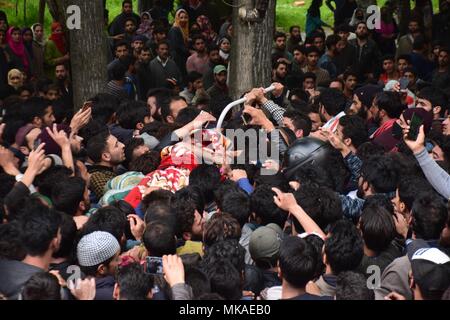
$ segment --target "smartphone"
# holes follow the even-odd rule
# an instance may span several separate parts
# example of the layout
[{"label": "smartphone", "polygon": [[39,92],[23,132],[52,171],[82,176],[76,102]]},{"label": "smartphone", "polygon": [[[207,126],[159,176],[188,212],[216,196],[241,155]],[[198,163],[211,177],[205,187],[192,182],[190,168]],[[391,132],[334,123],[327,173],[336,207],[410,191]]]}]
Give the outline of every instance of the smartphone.
[{"label": "smartphone", "polygon": [[409,79],[408,79],[404,77],[403,77],[399,79],[400,86],[400,90],[403,91],[407,90],[407,88],[409,84]]},{"label": "smartphone", "polygon": [[423,118],[414,113],[410,122],[410,129],[408,135],[408,140],[414,141],[416,140],[419,133],[420,128],[423,123]]},{"label": "smartphone", "polygon": [[395,122],[392,128],[392,135],[394,138],[398,140],[402,140],[403,136],[403,128],[396,122]]},{"label": "smartphone", "polygon": [[158,275],[162,275],[163,273],[163,269],[162,258],[160,257],[149,257],[151,256],[145,258],[146,264],[145,271],[147,274]]},{"label": "smartphone", "polygon": [[248,124],[252,121],[252,117],[249,114],[243,113],[241,117],[242,121],[243,121],[244,125],[250,125]]}]

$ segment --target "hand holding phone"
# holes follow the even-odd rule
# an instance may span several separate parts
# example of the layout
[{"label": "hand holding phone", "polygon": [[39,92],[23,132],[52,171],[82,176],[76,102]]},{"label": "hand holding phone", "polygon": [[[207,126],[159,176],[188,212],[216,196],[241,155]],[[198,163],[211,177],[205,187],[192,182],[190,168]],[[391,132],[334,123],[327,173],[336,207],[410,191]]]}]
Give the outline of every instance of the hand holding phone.
[{"label": "hand holding phone", "polygon": [[149,256],[145,258],[146,264],[145,272],[148,274],[157,275],[157,274],[162,275],[163,273],[163,261],[161,257],[151,257]]}]

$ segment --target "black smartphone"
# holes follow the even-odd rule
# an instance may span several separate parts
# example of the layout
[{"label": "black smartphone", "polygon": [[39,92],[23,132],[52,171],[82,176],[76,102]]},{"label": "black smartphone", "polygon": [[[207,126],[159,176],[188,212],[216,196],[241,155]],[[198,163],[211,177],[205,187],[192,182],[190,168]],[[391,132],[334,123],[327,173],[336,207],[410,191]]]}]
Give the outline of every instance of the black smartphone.
[{"label": "black smartphone", "polygon": [[241,119],[242,117],[242,120],[244,124],[244,125],[248,125],[251,122],[252,118],[249,114],[243,113]]},{"label": "black smartphone", "polygon": [[423,118],[414,113],[411,119],[410,124],[410,129],[407,137],[408,139],[409,140],[414,141],[417,139],[420,129],[420,128],[423,123]]},{"label": "black smartphone", "polygon": [[157,275],[155,274],[162,275],[163,273],[163,269],[162,258],[160,257],[151,257],[149,256],[145,258],[146,262],[145,272],[148,274]]}]

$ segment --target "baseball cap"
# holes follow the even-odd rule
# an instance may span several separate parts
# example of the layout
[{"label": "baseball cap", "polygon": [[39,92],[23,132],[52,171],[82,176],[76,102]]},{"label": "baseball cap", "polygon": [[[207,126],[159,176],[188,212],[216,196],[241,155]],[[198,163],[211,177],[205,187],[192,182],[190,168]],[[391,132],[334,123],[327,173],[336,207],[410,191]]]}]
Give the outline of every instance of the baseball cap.
[{"label": "baseball cap", "polygon": [[120,250],[120,246],[116,238],[108,232],[97,231],[86,235],[82,238],[78,244],[77,249],[77,253],[78,261],[80,266],[89,267],[95,266],[100,264],[110,259]]},{"label": "baseball cap", "polygon": [[414,278],[415,283],[419,286],[420,290],[425,297],[430,297],[435,293],[444,292],[450,285],[450,257],[440,250],[436,248],[421,248],[416,251],[412,257],[411,262],[412,273]]},{"label": "baseball cap", "polygon": [[214,70],[214,74],[218,74],[224,71],[227,71],[227,68],[225,66],[221,65],[218,65],[214,68],[213,72]]},{"label": "baseball cap", "polygon": [[274,224],[268,224],[267,226],[263,226],[257,229],[252,233],[249,244],[249,249],[252,259],[256,261],[264,259],[267,260],[273,259],[278,257],[279,252],[282,240],[283,231],[278,225]]}]

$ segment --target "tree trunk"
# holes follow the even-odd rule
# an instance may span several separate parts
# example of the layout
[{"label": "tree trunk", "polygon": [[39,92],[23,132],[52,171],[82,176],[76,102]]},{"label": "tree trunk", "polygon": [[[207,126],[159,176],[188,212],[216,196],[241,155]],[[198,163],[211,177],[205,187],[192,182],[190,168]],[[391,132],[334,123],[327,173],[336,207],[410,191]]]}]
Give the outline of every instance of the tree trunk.
[{"label": "tree trunk", "polygon": [[138,11],[141,15],[142,12],[149,11],[153,6],[153,0],[138,0]]},{"label": "tree trunk", "polygon": [[62,26],[65,26],[65,7],[63,3],[63,0],[47,0],[47,5],[50,13],[54,21],[60,22]]},{"label": "tree trunk", "polygon": [[400,36],[408,33],[408,25],[411,13],[411,9],[410,0],[398,0],[399,10],[399,15],[400,27],[399,25]]},{"label": "tree trunk", "polygon": [[44,0],[39,0],[39,7],[38,18],[38,22],[42,25],[44,24],[45,12],[46,1]]},{"label": "tree trunk", "polygon": [[[245,92],[250,89],[257,87],[266,87],[270,85],[271,81],[271,51],[273,44],[273,37],[275,25],[275,0],[270,0],[265,19],[260,23],[250,23],[242,21],[238,15],[238,10],[237,5],[233,10],[233,34],[230,73],[230,90],[232,98],[238,98]],[[247,9],[253,9],[252,0],[237,0],[234,4],[245,5]]]},{"label": "tree trunk", "polygon": [[83,0],[71,0],[66,2],[71,5],[76,5],[80,7],[81,15],[81,29],[70,30],[70,49],[72,77],[75,111],[82,107],[83,102],[100,92],[104,91],[107,80],[107,42],[106,35],[104,31],[103,4],[103,0],[93,0],[89,1]]}]

